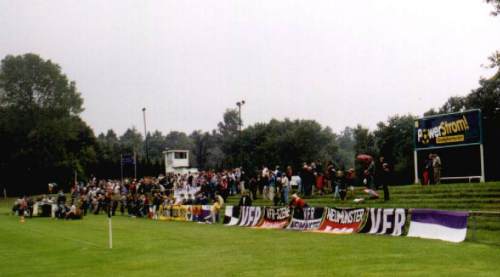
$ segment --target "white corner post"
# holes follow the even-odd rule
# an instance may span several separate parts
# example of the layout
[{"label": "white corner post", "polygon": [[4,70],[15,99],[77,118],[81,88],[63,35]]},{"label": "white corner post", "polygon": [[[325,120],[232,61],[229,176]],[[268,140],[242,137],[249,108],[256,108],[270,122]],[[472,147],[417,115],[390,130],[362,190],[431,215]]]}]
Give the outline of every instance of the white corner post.
[{"label": "white corner post", "polygon": [[485,182],[485,172],[484,155],[484,151],[483,144],[480,144],[480,151],[481,167],[481,177],[480,182]]},{"label": "white corner post", "polygon": [[415,178],[414,183],[417,184],[419,183],[418,168],[418,163],[417,150],[414,150],[414,170]]},{"label": "white corner post", "polygon": [[112,249],[112,223],[111,217],[108,217],[109,227],[109,249]]}]

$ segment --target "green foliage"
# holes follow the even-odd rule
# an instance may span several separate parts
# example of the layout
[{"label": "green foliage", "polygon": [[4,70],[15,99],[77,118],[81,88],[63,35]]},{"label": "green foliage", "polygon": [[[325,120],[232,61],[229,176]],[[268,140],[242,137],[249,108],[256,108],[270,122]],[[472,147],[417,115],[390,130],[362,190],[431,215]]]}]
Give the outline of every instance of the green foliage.
[{"label": "green foliage", "polygon": [[49,60],[45,61],[35,54],[26,54],[21,56],[14,56],[8,55],[2,60],[0,78],[0,102],[2,108],[12,108],[22,112],[35,113],[43,113],[52,117],[61,116],[78,115],[83,109],[82,105],[83,101],[76,89],[76,85],[74,81],[69,82],[67,78],[61,71],[60,67]]},{"label": "green foliage", "polygon": [[354,150],[356,154],[368,154],[373,156],[377,156],[378,150],[376,147],[375,141],[375,137],[374,135],[369,129],[365,128],[358,124],[354,130],[353,128],[353,135],[355,143],[354,146]]},{"label": "green foliage", "polygon": [[134,127],[130,128],[128,128],[120,138],[120,142],[121,150],[122,153],[137,153],[140,157],[144,152],[144,145],[143,138],[140,132]]},{"label": "green foliage", "polygon": [[465,107],[468,109],[472,109],[477,108],[481,109],[483,116],[491,118],[499,116],[500,104],[500,67],[499,71],[492,77],[488,79],[481,79],[479,83],[480,83],[480,87],[474,90],[466,97],[465,102]]},{"label": "green foliage", "polygon": [[220,134],[224,137],[233,137],[237,136],[240,124],[242,124],[242,122],[240,122],[239,114],[237,109],[227,109],[223,115],[223,121],[218,123],[218,130]]},{"label": "green foliage", "polygon": [[217,161],[216,157],[212,157],[212,153],[209,151],[214,148],[215,142],[215,137],[210,135],[211,134],[207,132],[203,132],[200,130],[195,130],[190,134],[189,138],[192,143],[192,148],[191,148],[195,164],[199,169],[205,169],[214,168],[217,166],[209,163],[209,160]]},{"label": "green foliage", "polygon": [[248,127],[242,131],[241,138],[233,142],[228,148],[233,150],[233,156],[241,155],[241,162],[244,167],[248,169],[256,169],[265,166],[273,167],[277,165],[284,167],[290,165],[298,169],[302,163],[316,161],[317,159],[328,160],[332,160],[337,151],[338,147],[335,141],[336,137],[329,128],[324,128],[317,122],[310,120],[296,120],[292,121],[288,119],[280,121],[274,119],[267,123],[259,123]]},{"label": "green foliage", "polygon": [[378,123],[377,130],[375,130],[374,134],[379,151],[379,155],[385,157],[387,161],[393,164],[394,170],[398,183],[411,183],[413,179],[412,177],[413,173],[413,139],[414,123],[417,117],[410,115],[400,116],[396,115],[389,118],[387,123],[382,122]]},{"label": "green foliage", "polygon": [[[2,60],[0,71],[0,119],[1,149],[0,165],[9,189],[14,192],[44,191],[48,182],[55,181],[60,183],[63,187],[68,186],[75,172],[84,177],[86,168],[96,162],[95,138],[93,132],[77,115],[83,110],[82,105],[83,101],[76,89],[75,83],[68,81],[67,77],[62,73],[60,67],[49,60],[45,61],[35,54],[26,54],[21,56],[8,56]],[[25,178],[23,182],[16,181],[21,176]]]},{"label": "green foliage", "polygon": [[335,161],[340,164],[343,163],[346,168],[354,168],[354,161],[356,154],[354,149],[355,145],[354,133],[354,129],[349,127],[345,127],[345,129],[338,135],[336,140],[338,145],[338,152]]},{"label": "green foliage", "polygon": [[148,145],[149,159],[152,161],[158,162],[162,162],[163,160],[163,152],[167,147],[167,143],[165,138],[161,132],[157,130],[152,133],[148,132],[147,137]]}]

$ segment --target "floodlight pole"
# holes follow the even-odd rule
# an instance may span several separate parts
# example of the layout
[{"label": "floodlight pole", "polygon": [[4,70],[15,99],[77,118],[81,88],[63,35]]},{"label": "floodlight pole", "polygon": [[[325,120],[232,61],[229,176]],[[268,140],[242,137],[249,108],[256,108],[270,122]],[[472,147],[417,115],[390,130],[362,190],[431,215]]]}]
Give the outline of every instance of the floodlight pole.
[{"label": "floodlight pole", "polygon": [[238,108],[239,130],[239,141],[240,145],[239,161],[240,165],[238,166],[242,166],[242,159],[243,161],[242,154],[242,135],[241,137],[242,129],[242,124],[241,111],[242,107],[245,103],[245,100],[240,100],[242,101],[238,101],[236,104]]},{"label": "floodlight pole", "polygon": [[146,162],[149,163],[149,154],[147,133],[146,120],[146,108],[144,107],[142,108],[143,116],[144,130],[145,142]]}]

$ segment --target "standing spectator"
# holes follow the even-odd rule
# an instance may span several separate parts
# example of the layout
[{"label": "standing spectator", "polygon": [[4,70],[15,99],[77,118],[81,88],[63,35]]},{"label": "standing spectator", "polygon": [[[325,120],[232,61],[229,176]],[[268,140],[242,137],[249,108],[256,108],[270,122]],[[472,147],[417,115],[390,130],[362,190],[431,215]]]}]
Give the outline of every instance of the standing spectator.
[{"label": "standing spectator", "polygon": [[324,184],[325,180],[322,172],[318,172],[317,175],[316,177],[315,175],[315,181],[316,188],[319,194],[322,195],[323,195],[324,191]]},{"label": "standing spectator", "polygon": [[433,169],[433,164],[432,153],[430,153],[424,162],[423,179],[423,185],[428,185],[432,183]]},{"label": "standing spectator", "polygon": [[25,222],[25,212],[27,208],[27,204],[26,197],[23,196],[22,198],[18,199],[18,213],[20,218],[20,222],[23,223]]},{"label": "standing spectator", "polygon": [[291,180],[293,175],[293,171],[291,166],[289,166],[291,165],[287,166],[286,171],[286,176],[290,182]]},{"label": "standing spectator", "polygon": [[329,161],[326,168],[325,175],[325,183],[326,187],[325,189],[326,193],[331,192],[332,190],[333,180],[335,176],[335,168],[332,161]]},{"label": "standing spectator", "polygon": [[56,217],[59,218],[64,218],[66,211],[66,206],[65,208],[66,201],[66,197],[62,189],[60,189],[58,194],[57,201],[57,208]]},{"label": "standing spectator", "polygon": [[330,161],[327,166],[326,174],[327,180],[327,190],[334,192],[334,197],[337,197],[338,195],[338,190],[335,184],[336,172],[337,171],[336,168],[335,164],[331,161]]},{"label": "standing spectator", "polygon": [[243,206],[251,206],[252,204],[252,199],[249,197],[248,192],[244,192],[241,197],[239,201],[239,205],[240,207]]},{"label": "standing spectator", "polygon": [[380,155],[379,160],[376,164],[375,173],[375,181],[374,179],[375,185],[375,189],[378,190],[381,185],[382,187],[383,182],[382,181],[382,177],[384,174],[383,164],[385,163],[385,157]]},{"label": "standing spectator", "polygon": [[32,218],[34,210],[34,207],[35,203],[32,197],[28,197],[26,200],[27,207],[28,213],[30,218]]},{"label": "standing spectator", "polygon": [[270,175],[268,168],[265,166],[263,166],[262,173],[261,172],[262,180],[261,178],[262,186],[262,191],[261,193],[264,199],[266,199],[273,200],[268,198],[269,186],[269,173]]},{"label": "standing spectator", "polygon": [[288,197],[290,189],[290,181],[288,177],[289,176],[282,176],[281,179],[281,202],[284,206],[285,205],[288,203]]},{"label": "standing spectator", "polygon": [[392,177],[392,171],[390,166],[388,163],[384,163],[383,166],[383,172],[382,185],[384,193],[384,201],[389,201],[390,197],[389,196],[389,190],[388,186],[392,183],[393,178]]},{"label": "standing spectator", "polygon": [[373,160],[368,164],[368,165],[364,172],[366,183],[365,185],[370,189],[373,190],[375,190],[374,178],[375,168],[375,164]]},{"label": "standing spectator", "polygon": [[433,154],[433,158],[432,163],[434,175],[434,183],[436,184],[440,184],[441,175],[441,171],[442,165],[440,157],[436,154]]},{"label": "standing spectator", "polygon": [[301,173],[302,186],[304,197],[310,197],[312,193],[312,187],[315,181],[315,177],[311,166],[307,166],[307,164],[305,164]]},{"label": "standing spectator", "polygon": [[343,171],[339,170],[336,173],[335,183],[336,191],[337,191],[339,196],[342,201],[346,199],[347,191],[347,183],[345,175]]},{"label": "standing spectator", "polygon": [[209,223],[209,220],[211,220],[211,223],[215,223],[219,222],[219,213],[221,206],[217,199],[214,199],[211,208],[211,212],[209,216],[205,217],[205,222]]},{"label": "standing spectator", "polygon": [[257,200],[257,191],[258,183],[256,179],[252,176],[249,181],[249,185],[248,183],[249,189],[251,194],[250,195],[251,199],[255,200],[256,198]]},{"label": "standing spectator", "polygon": [[276,175],[272,172],[269,173],[268,191],[268,198],[269,200],[274,201],[274,199],[276,191],[276,186],[277,188],[276,181],[277,183]]}]

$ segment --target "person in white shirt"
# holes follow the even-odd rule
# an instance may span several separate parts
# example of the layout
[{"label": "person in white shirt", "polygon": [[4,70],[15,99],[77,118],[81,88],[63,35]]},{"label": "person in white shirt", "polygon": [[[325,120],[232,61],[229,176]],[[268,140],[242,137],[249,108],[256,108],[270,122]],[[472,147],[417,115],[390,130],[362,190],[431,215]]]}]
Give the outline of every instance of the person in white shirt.
[{"label": "person in white shirt", "polygon": [[281,178],[281,202],[285,204],[283,205],[287,205],[288,203],[288,199],[290,188],[291,186],[290,181],[286,175],[283,175]]}]

